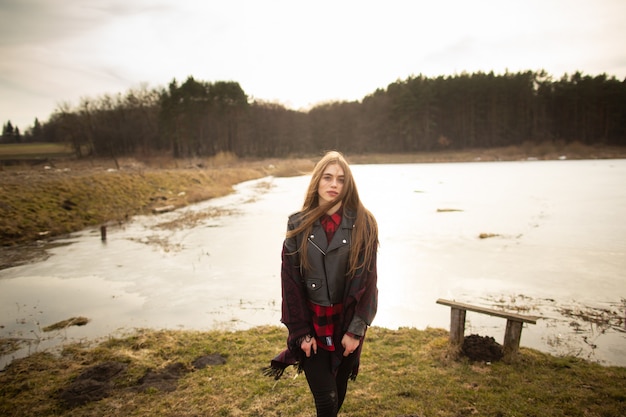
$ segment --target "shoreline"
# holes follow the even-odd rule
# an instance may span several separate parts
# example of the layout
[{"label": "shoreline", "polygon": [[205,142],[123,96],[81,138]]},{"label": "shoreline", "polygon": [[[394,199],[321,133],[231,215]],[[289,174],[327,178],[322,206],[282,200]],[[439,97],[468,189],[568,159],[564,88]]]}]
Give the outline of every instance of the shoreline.
[{"label": "shoreline", "polygon": [[[582,304],[573,302],[571,298],[556,297],[557,303],[552,300],[537,295],[538,293],[532,290],[527,291],[523,291],[523,294],[516,294],[512,295],[507,293],[495,292],[491,294],[492,298],[484,299],[486,289],[472,284],[471,288],[475,288],[477,292],[465,292],[474,295],[464,300],[470,303],[477,302],[485,304],[486,307],[495,306],[513,311],[527,311],[531,310],[540,311],[550,311],[545,315],[551,318],[560,317],[561,326],[557,332],[553,324],[549,327],[553,330],[549,330],[550,339],[543,340],[551,340],[554,335],[553,343],[558,343],[558,347],[550,342],[548,347],[544,342],[538,341],[538,338],[543,336],[539,332],[535,333],[532,339],[525,338],[527,343],[526,346],[537,347],[543,351],[558,354],[570,352],[574,352],[575,343],[580,342],[580,338],[585,335],[589,336],[589,343],[596,343],[595,335],[605,333],[600,325],[589,334],[584,331],[590,326],[595,325],[597,319],[604,317],[603,312],[607,307],[611,311],[619,311],[624,309],[620,307],[619,299],[616,300],[611,296],[612,305],[606,306],[601,303],[597,305],[592,305],[588,303]],[[230,222],[228,214],[232,212],[227,206],[220,206],[221,203],[215,202],[207,202],[207,205],[203,205],[193,209],[189,212],[183,210],[178,213],[172,213],[162,217],[142,216],[142,221],[146,222],[147,228],[139,227],[131,227],[127,229],[126,225],[119,228],[111,228],[108,245],[101,246],[107,248],[108,255],[112,256],[116,249],[122,253],[126,253],[126,247],[121,243],[125,241],[137,242],[141,239],[145,239],[144,243],[156,250],[156,255],[154,250],[146,252],[149,257],[145,259],[150,259],[145,266],[142,266],[140,271],[131,271],[130,275],[135,276],[134,274],[150,274],[148,266],[160,263],[156,257],[160,256],[157,252],[173,250],[179,252],[176,248],[178,244],[176,239],[170,241],[171,245],[168,245],[168,239],[154,239],[150,237],[155,230],[165,230],[163,225],[167,225],[167,233],[176,233],[175,230],[181,229],[194,228],[195,222],[186,222],[189,213],[197,213],[198,209],[203,212],[216,212],[228,215],[222,218],[228,223]],[[62,270],[67,272],[61,273],[60,278],[72,278],[75,274],[89,276],[99,276],[98,273],[90,273],[90,265],[94,263],[98,257],[93,258],[93,262],[85,264],[73,261],[73,259],[91,259],[95,249],[100,247],[98,232],[97,228],[93,228],[89,230],[75,235],[70,239],[56,242],[60,244],[65,244],[71,242],[78,243],[78,241],[84,237],[89,244],[86,247],[80,246],[69,248],[60,247],[52,253],[57,253],[57,258],[48,263],[44,263],[34,266],[33,270],[40,271],[48,270],[51,274],[57,262],[64,265],[72,265],[70,269],[66,266]],[[452,165],[443,165],[431,167],[436,172],[449,172],[456,169],[471,170],[468,172],[479,172],[487,169],[493,173],[501,173],[512,172],[509,170],[523,170],[527,175],[537,170],[549,169],[558,176],[560,172],[568,172],[572,173],[571,169],[574,167],[574,172],[585,172],[580,170],[576,166],[594,167],[600,165],[614,172],[610,167],[623,167],[623,161],[617,162],[604,161],[600,163],[586,162],[572,165],[568,164],[570,168],[563,167],[559,162],[554,163],[538,164],[533,163],[517,164],[504,166],[470,165],[453,167]],[[243,325],[263,323],[264,324],[273,323],[273,320],[261,319],[259,314],[255,314],[256,319],[250,321],[246,318],[244,310],[250,311],[255,309],[254,305],[246,302],[244,309],[240,304],[240,300],[241,294],[236,294],[232,300],[228,301],[223,301],[226,297],[230,297],[227,292],[223,292],[221,297],[222,301],[214,305],[220,306],[216,311],[230,312],[232,310],[218,310],[223,308],[223,304],[229,304],[231,309],[234,307],[237,311],[233,313],[232,317],[240,320]],[[429,323],[434,324],[438,327],[447,327],[444,319],[446,314],[439,315],[437,311],[433,311],[431,316],[428,314],[421,316],[426,317],[432,317],[429,321],[411,319],[412,314],[404,315],[405,319],[401,320],[389,320],[394,316],[389,314],[379,316],[379,323],[385,326],[393,325],[399,323],[407,323],[407,325],[414,325],[420,328]],[[225,200],[230,201],[253,201],[257,199],[252,196],[258,193],[268,193],[269,187],[265,186],[260,187],[254,184],[260,181],[262,184],[266,184],[266,178],[258,181],[252,181],[247,186],[252,194],[242,193],[227,197]],[[144,321],[134,321],[128,322],[117,320],[118,323],[124,323],[123,326],[131,325],[131,327],[147,325],[158,329],[161,323],[167,327],[170,322],[167,315],[158,320],[158,312],[149,312]],[[609,359],[608,363],[614,362],[612,357],[608,357],[605,353],[606,346],[604,342],[605,338],[601,338],[598,349],[595,354],[589,355],[585,345],[581,345],[586,349],[581,353],[577,353],[582,357],[589,357],[591,360],[602,361]],[[491,247],[495,246],[506,245],[509,240],[515,241],[514,236],[518,236],[517,231],[508,235],[504,234],[500,237],[488,240],[487,243],[478,243],[479,241],[473,243],[474,246],[478,245]],[[218,252],[216,248],[202,250],[203,255],[211,253],[217,259],[229,259],[230,244],[224,244]],[[577,321],[581,331],[575,340],[562,339],[559,333],[566,335],[570,329],[567,324]],[[472,276],[473,267],[461,272],[464,267],[454,268],[451,265],[447,276],[463,276],[467,278]],[[493,227],[480,227],[471,233],[471,237],[478,239],[477,232],[486,230],[493,231],[504,231],[502,230],[496,230],[501,228],[502,224],[498,223],[492,224],[494,219],[491,219],[487,223]],[[227,276],[229,272],[233,272],[234,265],[230,261],[225,263],[217,269],[213,266],[215,273],[219,276]],[[3,276],[10,277],[29,276],[34,274],[25,272],[31,270],[31,267],[22,270],[18,269],[15,272],[9,271]],[[472,206],[471,202],[475,201],[480,194],[472,194],[468,195],[464,204],[471,204],[462,208],[466,208],[468,213],[475,212],[477,210],[469,210]],[[404,172],[405,169],[416,169],[420,172],[432,169],[426,166],[417,166],[409,168],[399,167],[388,167],[395,173],[399,170]],[[268,207],[274,207],[276,206],[258,206],[250,207],[248,211],[258,215],[265,212]],[[193,269],[196,270],[200,261],[194,253],[191,259],[187,259],[182,266],[194,264]],[[81,284],[77,280],[77,285],[86,285],[91,289],[98,288],[100,281],[85,281]],[[438,233],[434,230],[422,232],[425,239],[431,240],[437,238]],[[127,264],[130,265],[134,262],[122,258],[116,261],[117,266],[116,270],[121,271],[120,267]],[[93,316],[95,322],[88,327],[96,325],[94,328],[101,336],[101,328],[95,323],[102,323],[102,320],[98,320],[98,316]],[[419,201],[431,208],[438,207],[437,205],[433,206],[428,200],[424,200],[425,196],[420,194]],[[194,320],[183,321],[179,321],[184,327],[195,328]],[[34,294],[38,293],[36,280],[31,280],[29,286],[33,288],[30,292]],[[611,174],[611,184],[615,184],[615,181],[619,181],[620,175]],[[506,265],[507,264],[503,264],[505,271],[498,272],[511,276],[515,275],[514,271],[506,271]],[[107,264],[103,264],[102,272],[106,275],[111,269]],[[112,305],[108,308],[113,308],[117,311],[124,310],[124,305],[116,304],[117,308]],[[218,237],[216,241],[222,241],[218,231],[211,231],[211,236]],[[87,330],[87,333],[83,331],[70,333],[75,335],[88,334],[93,334],[92,330]],[[482,224],[480,218],[470,217],[468,221]],[[272,223],[271,230],[275,230],[281,227],[282,223]],[[379,168],[375,166],[361,168],[370,170],[375,174]],[[207,223],[212,225],[221,224],[220,220],[216,221],[210,218]],[[209,242],[215,240],[214,238],[200,240],[190,240],[193,242]],[[164,289],[170,280],[166,278],[159,286]],[[401,201],[399,196],[403,193],[396,193],[394,194],[388,194],[386,200],[394,195]],[[490,201],[485,196],[481,196],[477,201],[480,202]],[[524,252],[528,259],[535,259],[531,252]],[[612,318],[608,318],[607,324],[612,326],[616,323]],[[545,194],[545,197],[552,195],[558,194],[557,190]],[[8,290],[12,287],[6,283],[7,295],[12,293]],[[9,302],[5,303],[10,306],[12,297],[4,297]],[[33,297],[30,304],[36,307],[37,303]],[[537,192],[536,187],[532,181],[529,186]],[[151,229],[151,227],[159,222],[159,229]],[[238,327],[237,323],[230,323],[233,325],[225,328],[231,328]],[[216,210],[208,208],[214,205],[221,207]],[[191,308],[189,317],[194,317],[194,310]],[[424,177],[435,179],[439,177],[435,176],[427,175]],[[488,179],[494,176],[492,175],[484,179],[485,183],[490,183]],[[68,294],[73,290],[69,288],[70,292],[62,291],[58,294]],[[543,324],[535,328],[545,331]],[[597,267],[593,267],[593,261],[590,266],[597,274]],[[25,318],[26,313],[22,313],[17,319]],[[274,314],[274,307],[270,307],[268,312]],[[41,319],[43,316],[37,318],[46,325],[50,324]],[[212,323],[208,327],[204,326],[201,328],[216,328]],[[76,309],[72,309],[72,313],[76,314],[81,312]],[[540,283],[534,283],[535,288],[541,288]],[[49,306],[44,309],[48,314],[51,312]],[[413,195],[409,184],[408,195]],[[173,293],[166,291],[170,300]],[[47,296],[43,296],[44,299],[52,297],[51,292]],[[256,307],[268,309],[267,305],[262,306],[260,305]],[[550,295],[555,298],[556,292],[551,292]],[[449,240],[448,234],[444,233],[445,239]],[[589,201],[596,201],[596,198],[586,199]],[[273,295],[265,300],[275,299]],[[523,175],[526,179],[534,176]],[[129,271],[126,270],[125,276],[129,276]],[[55,314],[54,318],[68,318],[66,317],[58,317]],[[571,207],[583,207],[577,204]],[[277,214],[280,210],[271,210]],[[440,217],[449,216],[448,215],[435,215]],[[424,300],[424,303],[430,303],[430,300]],[[276,179],[277,183],[285,180]],[[558,241],[554,241],[553,244],[559,245]],[[516,273],[523,278],[523,273]],[[484,177],[472,176],[472,178],[482,178]],[[515,193],[519,194],[520,190],[516,189]],[[264,256],[263,259],[269,259],[269,256]],[[461,265],[466,265],[466,262],[460,262]],[[156,277],[159,273],[151,273]],[[25,307],[22,307],[21,311],[26,311]],[[392,222],[391,230],[395,227]],[[187,240],[189,236],[184,232]],[[612,295],[614,293],[610,292],[606,295]],[[118,296],[115,300],[122,300]],[[281,193],[278,193],[279,196],[285,196]],[[274,193],[269,192],[268,197]],[[25,334],[31,329],[27,328]],[[575,194],[580,195],[580,190]],[[554,288],[557,293],[559,288]],[[209,321],[214,321],[212,316]],[[267,224],[267,218],[263,223]],[[123,235],[117,235],[120,231]],[[206,248],[212,248],[209,244]],[[490,193],[495,196],[501,193],[496,194]],[[516,221],[512,221],[509,223],[516,223]],[[370,178],[370,175],[363,178]],[[298,197],[294,193],[294,198]],[[614,228],[610,226],[608,230]],[[136,282],[141,282],[145,280],[140,280]],[[563,312],[567,313],[567,318]],[[201,226],[198,231],[203,229]],[[39,329],[34,328],[35,332]],[[538,226],[534,224],[533,228]],[[33,275],[42,275],[40,273]],[[477,298],[474,296],[480,294]],[[454,215],[455,218],[460,216]],[[71,271],[76,271],[76,273],[70,272]],[[376,184],[376,180],[372,183]],[[43,271],[43,275],[47,274]],[[436,318],[434,322],[432,318]],[[301,179],[296,180],[301,182]],[[617,187],[618,192],[620,187]],[[265,198],[260,199],[265,201]],[[189,302],[189,297],[186,302]],[[207,257],[206,261],[209,262]],[[620,202],[624,200],[620,199]]]},{"label": "shoreline", "polygon": [[[56,245],[58,240],[83,229],[111,225],[121,225],[131,216],[154,213],[161,209],[175,209],[230,194],[237,183],[269,176],[286,177],[306,174],[312,170],[317,157],[303,157],[279,159],[241,160],[231,155],[221,155],[207,160],[193,159],[179,161],[170,159],[156,159],[141,161],[131,158],[121,159],[119,171],[111,160],[83,161],[60,159],[48,165],[3,167],[0,171],[0,201],[6,201],[0,207],[0,255],[0,270],[46,259],[47,249]],[[578,146],[532,149],[523,150],[517,147],[461,151],[441,151],[425,153],[349,155],[348,159],[354,164],[384,164],[451,163],[574,160],[626,159],[626,148],[604,147],[583,147]],[[98,189],[98,194],[94,196],[94,184]]]}]

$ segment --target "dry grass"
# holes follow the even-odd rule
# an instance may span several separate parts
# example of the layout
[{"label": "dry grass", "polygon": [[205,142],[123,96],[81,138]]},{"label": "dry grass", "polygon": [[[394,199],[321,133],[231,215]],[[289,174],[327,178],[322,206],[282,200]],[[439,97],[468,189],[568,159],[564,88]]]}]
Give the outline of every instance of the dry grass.
[{"label": "dry grass", "polygon": [[121,169],[116,169],[113,160],[83,161],[58,160],[54,164],[34,167],[12,166],[0,171],[0,246],[13,245],[61,235],[97,225],[113,222],[123,222],[131,216],[150,213],[153,209],[164,206],[181,207],[232,193],[233,185],[241,182],[266,176],[301,175],[312,168],[312,162],[306,159],[259,161],[240,161],[232,155],[221,154],[213,158],[202,160],[167,161],[160,158],[148,161],[125,159],[117,161]]},{"label": "dry grass", "polygon": [[64,320],[42,328],[43,332],[47,332],[64,329],[71,326],[83,326],[88,324],[90,320],[87,318],[81,316],[79,317],[73,317],[69,319]]},{"label": "dry grass", "polygon": [[38,158],[61,157],[66,157],[72,154],[72,150],[71,147],[63,144],[49,143],[28,143],[24,144],[20,143],[13,143],[9,144],[0,144],[0,161],[5,160],[14,160]]},{"label": "dry grass", "polygon": [[[0,416],[179,416],[314,416],[312,400],[304,377],[289,370],[279,381],[263,376],[261,370],[285,344],[286,331],[279,327],[260,327],[245,331],[232,332],[160,331],[141,331],[129,337],[109,340],[95,347],[68,346],[59,357],[43,353],[16,361],[0,374]],[[359,376],[355,382],[351,382],[342,415],[354,417],[387,416],[430,416],[453,417],[474,415],[485,416],[617,416],[626,414],[626,368],[604,367],[571,357],[556,358],[530,349],[522,349],[517,359],[509,363],[473,363],[457,357],[448,345],[447,332],[436,329],[419,330],[413,329],[392,330],[374,327],[369,330]],[[121,363],[125,370],[110,380],[112,389],[106,398],[72,408],[60,399],[60,394],[84,371],[102,363]],[[179,380],[170,381],[175,391],[142,384],[142,377],[151,369],[154,376],[177,363],[183,371]],[[194,360],[205,355],[216,355],[225,358],[225,363],[201,369],[194,368]]]}]

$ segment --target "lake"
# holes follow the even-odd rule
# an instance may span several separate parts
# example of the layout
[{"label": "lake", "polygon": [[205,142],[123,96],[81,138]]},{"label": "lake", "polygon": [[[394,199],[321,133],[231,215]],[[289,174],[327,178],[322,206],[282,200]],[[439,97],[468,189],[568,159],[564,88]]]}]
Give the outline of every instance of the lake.
[{"label": "lake", "polygon": [[[542,317],[537,324],[524,326],[520,345],[559,355],[575,355],[607,365],[626,366],[626,160],[484,162],[425,164],[358,165],[352,167],[362,200],[378,219],[381,243],[378,260],[379,312],[373,324],[382,327],[449,328],[450,308],[435,303],[439,297]],[[194,329],[245,329],[260,325],[280,325],[280,252],[288,215],[301,207],[309,176],[286,178],[265,178],[240,184],[232,195],[156,216],[138,216],[122,226],[109,227],[106,242],[101,242],[99,229],[84,230],[60,241],[46,261],[0,270],[0,337],[21,338],[29,343],[21,350],[1,357],[0,370],[14,358],[57,347],[63,343],[92,340],[123,334],[137,328]],[[467,312],[466,334],[489,335],[502,344],[505,319]],[[91,319],[87,325],[51,332],[41,330],[46,326],[78,315]],[[167,222],[180,225],[166,228]]]}]

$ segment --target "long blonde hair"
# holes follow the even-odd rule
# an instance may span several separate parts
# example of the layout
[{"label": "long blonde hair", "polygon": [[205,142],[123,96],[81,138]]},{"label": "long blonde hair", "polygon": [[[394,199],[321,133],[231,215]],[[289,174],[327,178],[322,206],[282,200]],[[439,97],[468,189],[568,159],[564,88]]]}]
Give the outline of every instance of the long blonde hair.
[{"label": "long blonde hair", "polygon": [[[341,153],[336,151],[328,151],[314,167],[301,212],[301,222],[296,228],[287,232],[287,237],[291,238],[301,233],[305,236],[309,235],[314,222],[339,202],[342,202],[344,216],[349,212],[355,213],[355,221],[352,236],[352,245],[349,258],[349,264],[347,276],[351,277],[361,268],[372,268],[371,262],[378,248],[378,227],[374,216],[362,204],[349,164]],[[341,192],[334,201],[320,203],[318,188],[325,169],[331,164],[338,164],[344,172],[344,184]],[[307,256],[308,240],[303,238],[299,248],[301,263],[304,268],[309,268]]]}]

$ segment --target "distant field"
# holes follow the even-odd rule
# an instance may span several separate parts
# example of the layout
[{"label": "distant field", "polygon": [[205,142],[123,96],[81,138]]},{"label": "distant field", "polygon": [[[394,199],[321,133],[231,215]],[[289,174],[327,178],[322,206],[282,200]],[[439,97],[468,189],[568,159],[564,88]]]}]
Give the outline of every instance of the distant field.
[{"label": "distant field", "polygon": [[29,143],[27,144],[0,144],[0,160],[40,159],[70,156],[72,152],[71,148],[64,144],[46,143]]}]

